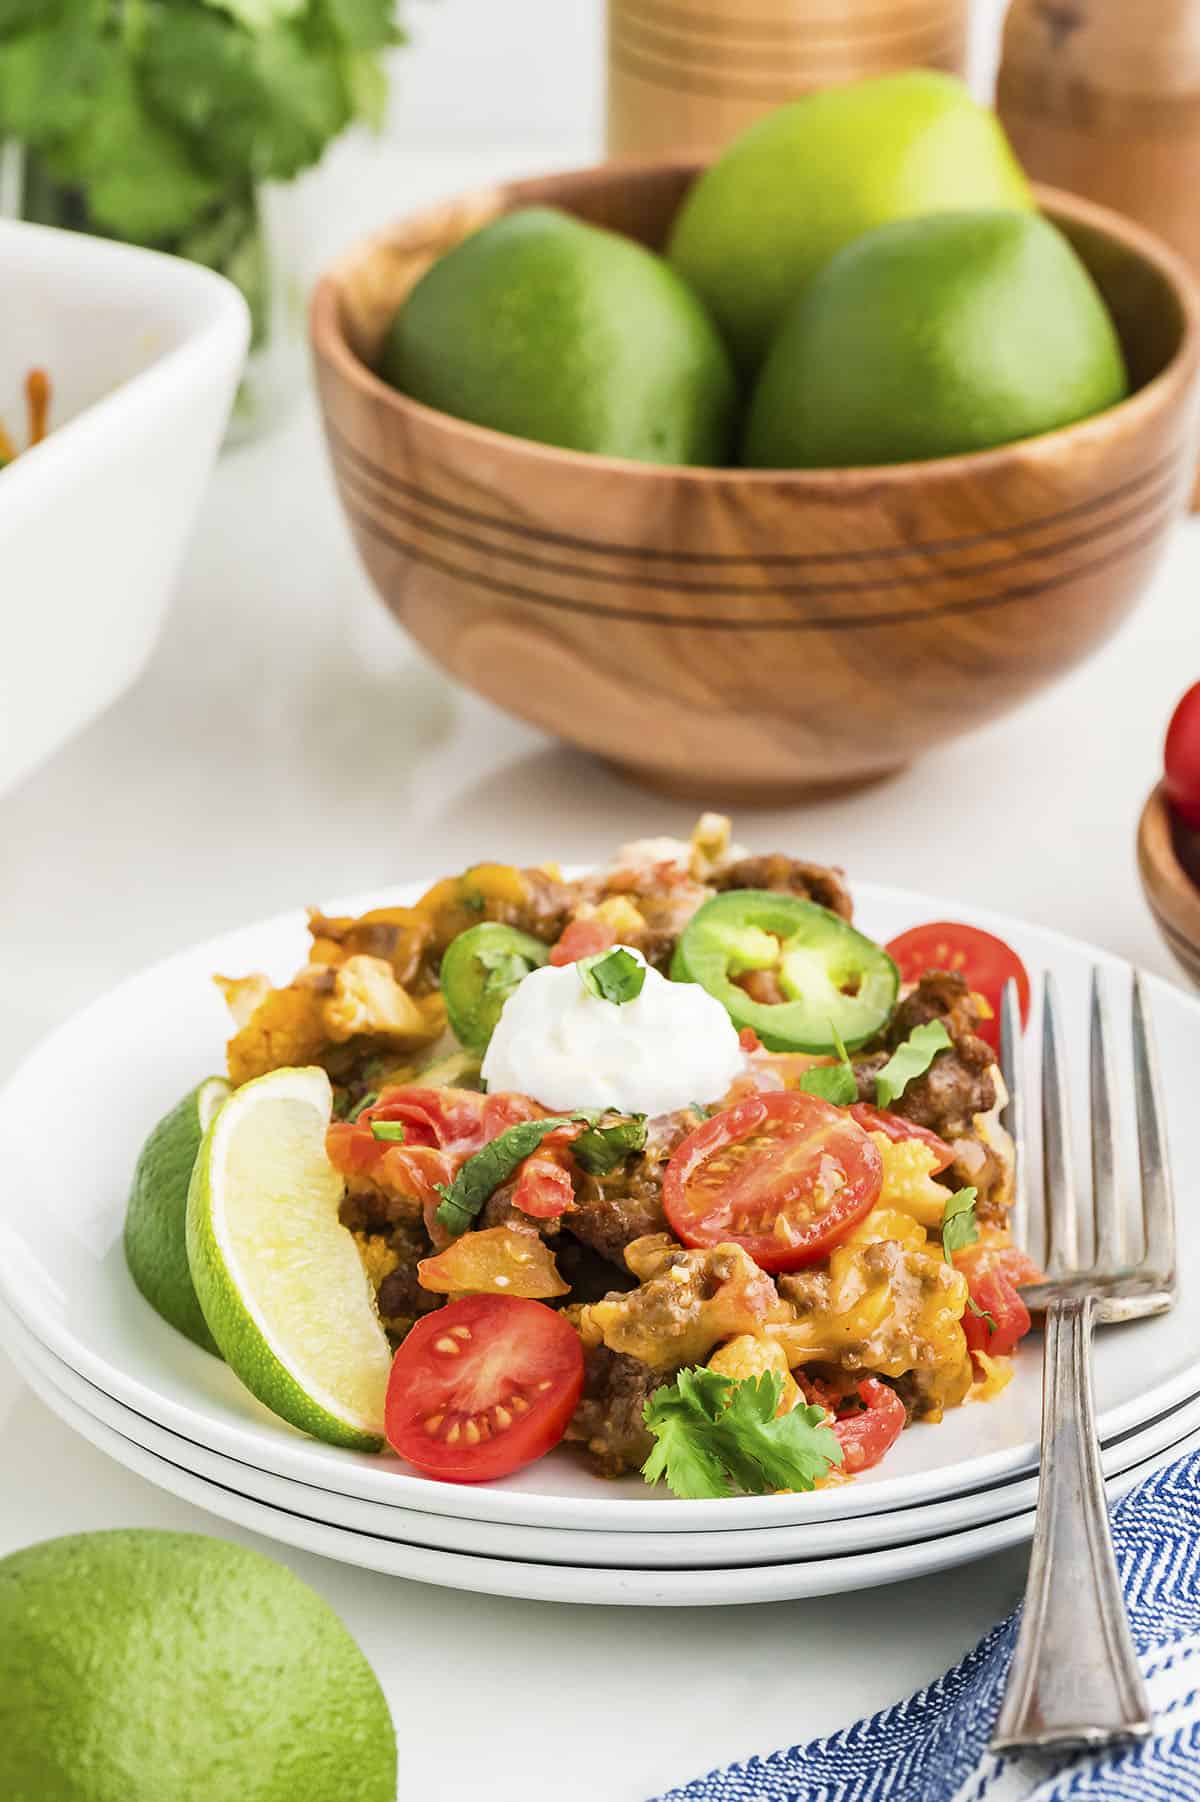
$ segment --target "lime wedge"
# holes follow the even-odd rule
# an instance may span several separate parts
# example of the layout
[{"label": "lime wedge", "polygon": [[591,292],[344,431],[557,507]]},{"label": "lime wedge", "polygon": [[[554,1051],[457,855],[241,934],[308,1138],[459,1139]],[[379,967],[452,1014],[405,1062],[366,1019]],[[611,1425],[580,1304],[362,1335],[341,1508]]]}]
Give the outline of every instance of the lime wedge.
[{"label": "lime wedge", "polygon": [[228,1364],[250,1391],[273,1412],[316,1439],[356,1449],[379,1450],[383,1442],[384,1401],[391,1355],[356,1243],[338,1219],[343,1184],[325,1154],[325,1132],[331,1116],[332,1092],[327,1074],[319,1068],[280,1068],[237,1089],[207,1132],[193,1173],[188,1200],[187,1247],[192,1277],[205,1319]]},{"label": "lime wedge", "polygon": [[189,1183],[202,1138],[230,1091],[225,1079],[213,1077],[192,1091],[154,1127],[142,1150],[135,1171],[126,1215],[124,1243],[128,1267],[138,1290],[163,1319],[207,1351],[219,1355],[197,1299],[189,1270],[186,1245],[186,1220]]}]

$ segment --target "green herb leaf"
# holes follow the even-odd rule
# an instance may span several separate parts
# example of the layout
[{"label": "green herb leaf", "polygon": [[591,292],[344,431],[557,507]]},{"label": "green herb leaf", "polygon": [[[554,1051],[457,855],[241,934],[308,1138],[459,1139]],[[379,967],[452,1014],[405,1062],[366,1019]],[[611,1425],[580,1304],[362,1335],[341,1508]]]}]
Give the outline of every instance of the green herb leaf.
[{"label": "green herb leaf", "polygon": [[619,1005],[632,1001],[640,995],[646,979],[646,965],[623,947],[617,947],[611,951],[580,959],[576,965],[584,988],[598,998]]},{"label": "green herb leaf", "polygon": [[507,993],[519,985],[535,967],[531,960],[515,952],[484,949],[476,954],[477,961],[484,971],[483,994]]},{"label": "green herb leaf", "polygon": [[977,1192],[976,1187],[966,1187],[951,1195],[945,1203],[942,1224],[942,1239],[944,1252],[948,1261],[952,1261],[954,1253],[977,1241],[979,1232],[975,1211]]},{"label": "green herb leaf", "polygon": [[980,1307],[969,1295],[967,1301],[967,1308],[972,1314],[986,1323],[989,1333],[994,1333],[996,1329],[996,1321],[991,1312]]},{"label": "green herb leaf", "polygon": [[642,1149],[646,1141],[646,1116],[638,1115],[604,1127],[592,1125],[571,1142],[572,1153],[583,1169],[593,1176],[603,1176],[611,1173],[632,1154]]},{"label": "green herb leaf", "polygon": [[300,16],[306,10],[307,0],[203,0],[206,4],[229,15],[237,23],[250,32],[264,31],[277,24]]},{"label": "green herb leaf", "polygon": [[406,1129],[401,1121],[385,1121],[375,1120],[370,1123],[371,1134],[375,1140],[390,1143],[404,1143],[406,1136]]},{"label": "green herb leaf", "polygon": [[346,1114],[345,1118],[350,1123],[356,1122],[361,1114],[376,1103],[379,1098],[379,1092],[375,1090],[369,1090],[361,1098]]},{"label": "green herb leaf", "polygon": [[737,1382],[705,1367],[679,1371],[673,1385],[658,1388],[645,1404],[644,1421],[657,1442],[642,1470],[648,1483],[665,1479],[675,1494],[689,1499],[723,1497],[738,1491],[757,1495],[783,1488],[811,1491],[817,1479],[842,1460],[842,1449],[821,1408],[800,1406],[776,1418],[783,1378],[773,1371]]},{"label": "green herb leaf", "polygon": [[378,51],[404,41],[404,34],[393,22],[394,0],[319,0],[318,11],[331,30],[350,51]]},{"label": "green herb leaf", "polygon": [[911,1082],[925,1074],[938,1054],[952,1046],[952,1041],[944,1024],[939,1019],[917,1026],[906,1040],[895,1050],[888,1062],[876,1075],[876,1101],[880,1108],[887,1109],[900,1097]]},{"label": "green herb leaf", "polygon": [[455,1237],[467,1230],[494,1191],[511,1178],[524,1160],[535,1152],[548,1134],[572,1123],[579,1116],[551,1116],[543,1119],[518,1123],[504,1131],[464,1162],[449,1185],[435,1185],[442,1198],[436,1217],[439,1223]]},{"label": "green herb leaf", "polygon": [[858,1100],[858,1087],[856,1078],[843,1041],[834,1023],[830,1021],[830,1030],[838,1055],[837,1064],[818,1066],[806,1072],[800,1079],[799,1088],[839,1106],[848,1106]]}]

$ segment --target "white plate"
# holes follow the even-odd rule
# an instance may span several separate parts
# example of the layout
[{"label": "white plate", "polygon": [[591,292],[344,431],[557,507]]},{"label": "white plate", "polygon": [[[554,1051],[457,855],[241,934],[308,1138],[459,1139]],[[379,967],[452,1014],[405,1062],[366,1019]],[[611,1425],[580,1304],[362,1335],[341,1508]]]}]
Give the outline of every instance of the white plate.
[{"label": "white plate", "polygon": [[[16,1352],[14,1364],[46,1405],[89,1442],[152,1483],[228,1521],[287,1545],[384,1574],[472,1592],[541,1601],[638,1606],[715,1606],[801,1599],[884,1585],[955,1567],[1029,1541],[1033,1527],[1033,1511],[911,1545],[834,1557],[734,1568],[653,1570],[554,1564],[448,1552],[332,1525],[293,1509],[274,1508],[231,1487],[206,1480],[143,1449],[78,1405]],[[1200,1447],[1200,1430],[1112,1480],[1105,1486],[1114,1500],[1152,1472]]]},{"label": "white plate", "polygon": [[[839,1518],[936,1500],[1029,1472],[1036,1465],[1040,1360],[1026,1354],[1009,1389],[995,1403],[953,1410],[942,1424],[907,1431],[882,1466],[844,1487],[814,1494],[686,1502],[648,1493],[636,1477],[616,1484],[598,1481],[566,1447],[502,1483],[468,1487],[440,1484],[414,1475],[393,1458],[350,1453],[306,1440],[258,1406],[227,1369],[173,1332],[142,1301],[125,1270],[120,1233],[131,1170],[148,1128],[195,1082],[220,1064],[227,1023],[210,974],[260,969],[284,981],[303,955],[303,917],[292,913],[180,954],[126,982],[57,1031],[27,1061],[0,1096],[0,1297],[64,1363],[147,1418],[239,1461],[337,1493],[429,1513],[550,1527],[620,1531],[726,1530]],[[1172,1314],[1101,1333],[1095,1359],[1101,1435],[1106,1441],[1174,1407],[1197,1389],[1197,1306],[1200,1301],[1200,1224],[1187,1209],[1181,1217],[1181,1295]],[[1094,959],[1112,972],[1117,1028],[1126,1025],[1129,968],[1120,960],[1034,926],[920,896],[863,886],[858,895],[863,928],[884,939],[921,920],[957,916],[1003,934],[1034,969],[1053,968],[1062,993],[1075,1081],[1076,1119],[1083,1119],[1088,976]],[[1193,1112],[1193,1074],[1200,1051],[1200,1004],[1182,991],[1151,978],[1148,987],[1162,1058],[1178,1192],[1185,1198],[1200,1188],[1200,1139],[1183,1131]],[[337,903],[344,911],[404,898],[404,891]],[[1123,1042],[1118,1071],[1126,1093],[1131,1081]]]},{"label": "white plate", "polygon": [[[341,1527],[426,1548],[537,1562],[660,1569],[753,1566],[820,1558],[910,1544],[1025,1512],[1037,1504],[1037,1477],[1016,1478],[962,1496],[897,1511],[800,1525],[699,1533],[614,1533],[530,1527],[433,1515],[346,1497],[240,1464],[150,1422],[78,1377],[35,1340],[9,1313],[0,1310],[0,1340],[26,1371],[35,1370],[72,1402],[139,1447],[181,1469],[263,1503]],[[1106,1477],[1116,1477],[1200,1428],[1200,1395],[1165,1416],[1106,1446],[1101,1459]]]}]

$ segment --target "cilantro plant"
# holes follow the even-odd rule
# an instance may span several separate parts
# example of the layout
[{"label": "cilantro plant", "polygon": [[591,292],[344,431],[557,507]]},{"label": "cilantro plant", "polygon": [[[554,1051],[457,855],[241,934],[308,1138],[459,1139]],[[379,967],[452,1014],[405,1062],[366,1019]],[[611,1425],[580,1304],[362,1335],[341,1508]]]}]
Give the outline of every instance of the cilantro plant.
[{"label": "cilantro plant", "polygon": [[0,0],[0,138],[25,148],[24,216],[35,221],[94,232],[166,250],[219,270],[237,283],[250,303],[257,345],[267,325],[267,272],[256,198],[260,183],[288,181],[318,161],[328,144],[354,121],[380,122],[387,94],[380,54],[401,39],[393,23],[394,0]]},{"label": "cilantro plant", "polygon": [[842,1463],[842,1448],[822,1408],[800,1405],[777,1417],[783,1379],[774,1371],[736,1381],[705,1367],[680,1370],[673,1385],[657,1388],[644,1406],[644,1422],[656,1442],[642,1469],[648,1484],[664,1480],[676,1495],[686,1499],[717,1498],[737,1493],[761,1494],[783,1489],[808,1491],[833,1466]]}]

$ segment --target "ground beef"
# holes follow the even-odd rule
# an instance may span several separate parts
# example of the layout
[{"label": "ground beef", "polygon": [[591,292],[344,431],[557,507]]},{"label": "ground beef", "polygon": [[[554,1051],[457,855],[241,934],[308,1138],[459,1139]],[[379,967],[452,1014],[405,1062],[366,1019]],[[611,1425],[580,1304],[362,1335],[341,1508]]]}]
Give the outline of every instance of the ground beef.
[{"label": "ground beef", "polygon": [[662,1206],[660,1173],[638,1159],[636,1165],[607,1179],[585,1178],[576,1185],[577,1208],[565,1218],[564,1224],[575,1238],[611,1262],[623,1268],[625,1247],[635,1239],[667,1230]]},{"label": "ground beef", "polygon": [[645,1462],[654,1442],[643,1421],[643,1409],[650,1394],[665,1380],[661,1372],[654,1372],[636,1359],[598,1346],[585,1351],[585,1381],[583,1395],[565,1435],[568,1441],[585,1443],[599,1474],[615,1477],[637,1469]]},{"label": "ground beef", "polygon": [[813,901],[850,921],[853,913],[852,898],[840,870],[795,859],[781,853],[746,857],[723,868],[713,879],[719,889],[761,889],[788,892]]},{"label": "ground beef", "polygon": [[861,1100],[875,1101],[875,1077],[887,1061],[892,1050],[906,1039],[916,1026],[940,1018],[953,1040],[952,1048],[938,1055],[925,1075],[911,1082],[890,1110],[934,1131],[949,1142],[972,1133],[974,1115],[987,1112],[996,1104],[996,1090],[991,1071],[996,1055],[973,1031],[980,1017],[962,976],[947,972],[931,972],[922,977],[916,989],[900,1002],[884,1034],[884,1046],[853,1062]]},{"label": "ground beef", "polygon": [[441,1305],[445,1299],[443,1295],[430,1292],[421,1287],[416,1266],[400,1266],[383,1279],[378,1291],[378,1304],[380,1315],[386,1320],[418,1316]]}]

